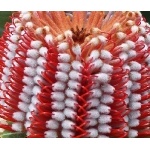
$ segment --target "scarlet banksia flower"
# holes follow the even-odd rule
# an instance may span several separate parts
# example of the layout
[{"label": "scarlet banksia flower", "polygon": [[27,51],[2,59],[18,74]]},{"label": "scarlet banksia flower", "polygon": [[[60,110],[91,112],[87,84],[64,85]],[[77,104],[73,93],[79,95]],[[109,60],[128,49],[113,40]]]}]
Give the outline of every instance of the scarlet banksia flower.
[{"label": "scarlet banksia flower", "polygon": [[116,12],[15,12],[12,16],[12,23],[7,23],[0,41],[0,116],[3,120],[0,124],[0,128],[5,130],[1,135],[2,138],[5,132],[15,134],[21,133],[30,138],[57,137],[63,137],[67,138],[72,137],[76,138],[85,137],[113,137],[117,138],[128,137],[150,137],[150,26],[142,16],[140,12],[121,12]]}]

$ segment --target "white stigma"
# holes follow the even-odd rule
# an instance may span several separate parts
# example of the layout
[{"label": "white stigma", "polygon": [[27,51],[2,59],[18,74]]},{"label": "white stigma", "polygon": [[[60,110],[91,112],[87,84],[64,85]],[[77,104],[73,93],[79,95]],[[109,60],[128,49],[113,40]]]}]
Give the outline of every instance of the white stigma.
[{"label": "white stigma", "polygon": [[59,124],[58,121],[54,120],[50,120],[46,122],[46,127],[50,129],[58,129],[59,128]]},{"label": "white stigma", "polygon": [[13,114],[13,118],[17,120],[15,121],[22,121],[20,122],[24,121],[25,117],[25,113],[23,112],[16,112],[14,113]]},{"label": "white stigma", "polygon": [[37,49],[38,49],[42,46],[42,42],[40,41],[31,41],[31,47]]},{"label": "white stigma", "polygon": [[59,44],[57,49],[59,53],[60,52],[64,52],[69,48],[69,44],[65,42]]},{"label": "white stigma", "polygon": [[111,60],[113,56],[112,55],[109,51],[105,50],[101,50],[100,53],[100,57],[105,60]]}]

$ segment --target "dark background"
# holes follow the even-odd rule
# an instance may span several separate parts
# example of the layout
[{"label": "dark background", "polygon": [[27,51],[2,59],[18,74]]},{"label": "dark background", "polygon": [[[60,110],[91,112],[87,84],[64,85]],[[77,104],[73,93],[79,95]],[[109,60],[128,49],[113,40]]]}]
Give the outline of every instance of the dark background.
[{"label": "dark background", "polygon": [[[8,21],[10,21],[10,17],[8,16],[10,16],[12,12],[10,11],[0,11],[0,37],[4,28],[5,23]],[[141,11],[143,15],[150,24],[150,11]]]}]

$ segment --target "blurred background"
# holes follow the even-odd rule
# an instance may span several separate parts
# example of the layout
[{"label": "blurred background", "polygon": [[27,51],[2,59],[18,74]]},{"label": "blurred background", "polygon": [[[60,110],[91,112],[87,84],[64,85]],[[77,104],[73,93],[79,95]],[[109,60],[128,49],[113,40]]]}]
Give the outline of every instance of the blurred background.
[{"label": "blurred background", "polygon": [[[10,16],[12,12],[10,11],[0,11],[0,35],[1,37],[4,27],[5,23],[10,21],[10,17],[8,16]],[[143,15],[150,24],[150,11],[141,11]]]}]

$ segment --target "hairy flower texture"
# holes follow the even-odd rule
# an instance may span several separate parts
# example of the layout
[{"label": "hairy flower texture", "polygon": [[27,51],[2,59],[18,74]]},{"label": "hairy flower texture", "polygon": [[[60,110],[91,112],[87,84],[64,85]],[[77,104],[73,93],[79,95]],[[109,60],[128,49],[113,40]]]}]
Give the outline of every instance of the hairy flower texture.
[{"label": "hairy flower texture", "polygon": [[117,138],[128,137],[150,137],[150,26],[142,16],[140,12],[117,12],[15,12],[12,16],[12,23],[7,23],[3,35],[0,40],[0,80],[1,84],[0,89],[0,117],[7,121],[7,123],[0,122],[0,128],[13,133],[25,133],[27,137],[37,138],[74,137],[78,138],[83,137],[99,138],[104,137],[113,137]]}]

